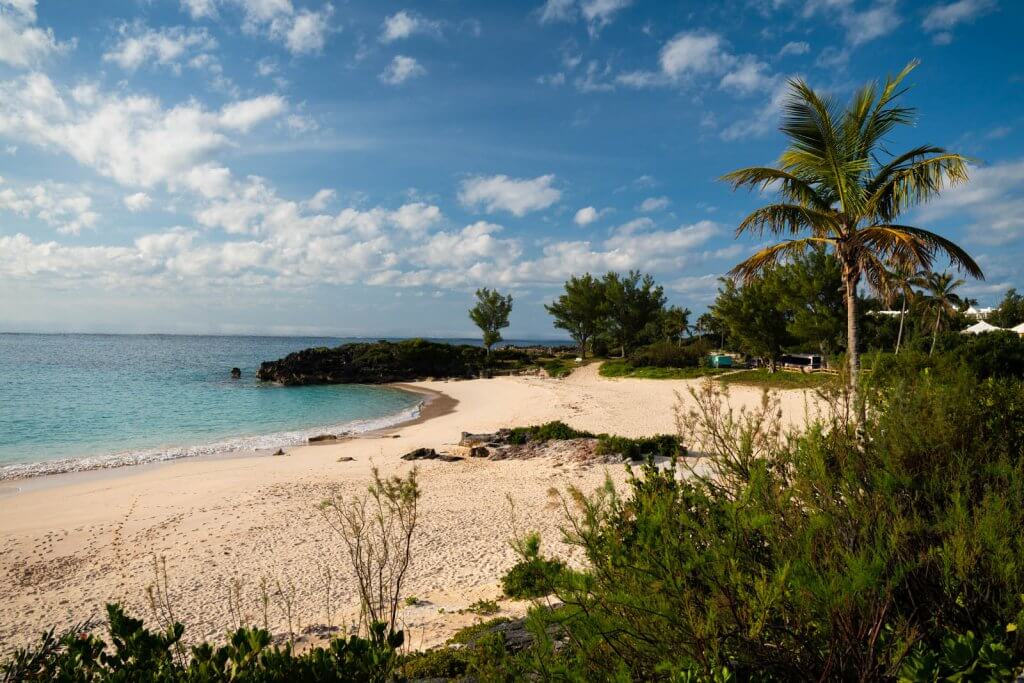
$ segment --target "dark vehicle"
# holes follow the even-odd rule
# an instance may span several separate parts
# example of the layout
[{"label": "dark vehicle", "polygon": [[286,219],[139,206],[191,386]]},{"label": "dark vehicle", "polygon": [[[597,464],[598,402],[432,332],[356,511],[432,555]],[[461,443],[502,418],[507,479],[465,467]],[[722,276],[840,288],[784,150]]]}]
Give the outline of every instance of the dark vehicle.
[{"label": "dark vehicle", "polygon": [[780,363],[784,368],[792,370],[798,370],[802,372],[813,372],[823,369],[823,359],[821,355],[817,354],[787,354],[780,357]]}]

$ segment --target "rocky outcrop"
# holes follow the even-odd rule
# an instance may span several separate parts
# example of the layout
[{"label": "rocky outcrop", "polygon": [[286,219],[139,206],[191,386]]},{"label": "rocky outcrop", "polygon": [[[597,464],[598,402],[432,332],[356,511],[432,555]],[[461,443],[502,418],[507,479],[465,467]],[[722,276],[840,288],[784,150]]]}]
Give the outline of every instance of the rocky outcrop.
[{"label": "rocky outcrop", "polygon": [[440,460],[446,462],[453,462],[463,460],[463,458],[449,454],[439,453],[434,448],[418,448],[401,456],[401,459],[410,461],[421,460]]},{"label": "rocky outcrop", "polygon": [[262,363],[257,373],[257,379],[291,385],[356,383],[371,384],[407,381],[428,378],[468,378],[476,376],[485,361],[485,352],[481,347],[437,343],[415,339],[396,342],[354,343],[332,348],[312,348],[290,354],[282,359]]}]

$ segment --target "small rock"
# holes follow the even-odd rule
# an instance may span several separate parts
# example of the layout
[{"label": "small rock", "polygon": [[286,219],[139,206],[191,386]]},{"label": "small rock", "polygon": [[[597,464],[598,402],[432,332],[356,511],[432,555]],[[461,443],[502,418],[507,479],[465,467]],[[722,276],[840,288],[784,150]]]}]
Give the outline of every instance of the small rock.
[{"label": "small rock", "polygon": [[276,452],[273,453],[274,456],[282,456],[286,455],[285,451],[284,450],[279,448]]},{"label": "small rock", "polygon": [[475,458],[485,458],[489,456],[490,452],[487,447],[483,446],[475,446],[470,448],[470,457]]},{"label": "small rock", "polygon": [[322,434],[314,436],[308,438],[308,443],[317,443],[337,441],[339,436],[331,434]]},{"label": "small rock", "polygon": [[432,448],[418,448],[401,456],[401,459],[410,461],[419,460],[440,460],[446,462],[453,462],[462,460],[464,458],[447,454],[441,454]]},{"label": "small rock", "polygon": [[344,456],[338,458],[337,462],[348,462],[356,460],[352,457],[348,456]]}]

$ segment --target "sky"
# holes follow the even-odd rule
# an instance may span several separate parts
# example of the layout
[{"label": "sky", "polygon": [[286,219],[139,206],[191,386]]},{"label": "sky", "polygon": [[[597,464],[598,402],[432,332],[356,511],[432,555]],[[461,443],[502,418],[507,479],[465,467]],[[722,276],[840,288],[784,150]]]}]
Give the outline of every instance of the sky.
[{"label": "sky", "polygon": [[758,247],[758,239],[733,237],[743,215],[772,197],[756,192],[734,192],[717,178],[734,168],[773,163],[785,146],[777,122],[789,79],[797,77],[845,102],[855,87],[921,59],[904,102],[919,109],[918,123],[891,136],[889,150],[934,143],[972,157],[971,182],[908,214],[906,221],[951,236],[977,258],[988,278],[964,286],[964,293],[991,305],[1020,280],[1024,247],[1024,3],[1019,0],[725,0],[713,2],[634,0],[406,0],[0,0],[0,331],[476,336],[466,313],[477,287],[496,287],[516,300],[507,339],[561,337],[542,308],[573,273],[640,270],[654,274],[672,302],[701,312],[714,298],[720,276]]}]

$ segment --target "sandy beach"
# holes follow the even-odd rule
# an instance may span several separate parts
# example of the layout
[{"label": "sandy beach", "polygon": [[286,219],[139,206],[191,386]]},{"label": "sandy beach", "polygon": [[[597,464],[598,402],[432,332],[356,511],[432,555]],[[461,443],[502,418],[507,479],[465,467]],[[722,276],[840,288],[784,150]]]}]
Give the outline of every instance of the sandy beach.
[{"label": "sandy beach", "polygon": [[[479,432],[562,419],[576,428],[635,436],[675,431],[673,412],[677,391],[692,402],[686,391],[698,382],[600,378],[593,364],[562,380],[533,377],[505,377],[488,380],[414,383],[406,388],[433,394],[419,419],[389,430],[331,444],[290,448],[285,456],[239,454],[5,482],[0,495],[0,572],[4,596],[0,604],[0,650],[33,641],[47,627],[63,628],[102,615],[105,602],[119,601],[135,615],[152,618],[144,590],[154,581],[153,558],[165,557],[172,603],[190,638],[219,638],[232,626],[228,602],[231,583],[241,582],[242,610],[252,623],[262,623],[257,586],[261,579],[294,589],[297,629],[326,622],[324,567],[332,567],[332,623],[353,619],[357,602],[342,544],[324,521],[316,506],[333,492],[348,495],[363,491],[375,466],[385,475],[406,473],[413,465],[398,457],[416,447],[453,448],[463,431]],[[573,560],[560,538],[561,512],[548,491],[573,485],[589,492],[602,484],[607,474],[620,484],[626,476],[622,466],[581,466],[542,459],[494,461],[469,459],[459,462],[420,462],[421,524],[414,546],[415,558],[406,593],[420,602],[403,610],[402,618],[413,648],[430,647],[479,617],[460,612],[479,599],[500,599],[500,577],[516,560],[506,540],[512,535],[507,495],[514,497],[520,529],[541,531],[545,552]],[[812,394],[793,390],[779,394],[787,421],[803,422]],[[762,399],[759,388],[732,387],[733,405],[754,405]],[[288,630],[279,599],[268,614],[272,632]],[[503,615],[522,614],[526,605],[500,600]]]}]

